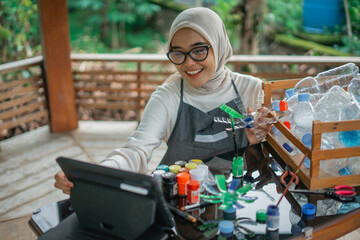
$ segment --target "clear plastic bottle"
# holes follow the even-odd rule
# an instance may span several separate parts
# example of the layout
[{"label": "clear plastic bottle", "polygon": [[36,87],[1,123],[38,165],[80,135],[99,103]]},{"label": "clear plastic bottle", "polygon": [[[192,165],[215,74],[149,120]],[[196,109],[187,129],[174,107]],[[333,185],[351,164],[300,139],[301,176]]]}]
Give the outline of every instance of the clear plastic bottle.
[{"label": "clear plastic bottle", "polygon": [[[288,154],[292,156],[296,154],[298,150],[297,149],[282,133],[274,126],[273,129],[272,128],[274,134],[273,135],[276,141],[286,150]],[[290,123],[288,122],[284,122],[284,125],[288,127],[290,130]]]},{"label": "clear plastic bottle", "polygon": [[[350,131],[338,132],[338,138],[341,144],[346,147],[353,147],[360,146],[360,130],[354,130]],[[360,107],[357,102],[353,101],[352,101],[342,110],[340,116],[340,120],[349,120],[360,119]]]},{"label": "clear plastic bottle", "polygon": [[303,79],[296,84],[293,90],[298,93],[324,93],[332,87],[336,85],[339,86],[344,87],[348,86],[351,80],[359,74],[359,68],[353,63],[349,63],[320,73],[314,77],[308,77]]},{"label": "clear plastic bottle", "polygon": [[303,94],[298,94],[298,100],[299,102],[295,112],[294,113],[294,119],[296,126],[294,130],[295,134],[296,135],[301,139],[305,133],[311,132],[312,130],[312,126],[314,118],[314,109],[310,102],[310,94],[308,93],[301,93]]},{"label": "clear plastic bottle", "polygon": [[289,115],[293,114],[295,112],[298,102],[298,97],[294,90],[294,89],[290,88],[292,89],[287,89],[285,92],[286,98],[285,100],[287,103],[288,108],[286,112]]},{"label": "clear plastic bottle", "polygon": [[356,100],[360,105],[360,77],[352,79],[348,87],[348,91],[350,95],[351,95],[354,100]]},{"label": "clear plastic bottle", "polygon": [[346,167],[343,168],[339,170],[339,175],[360,175],[360,157],[351,157],[346,160]]},{"label": "clear plastic bottle", "polygon": [[340,114],[344,106],[346,106],[353,100],[350,96],[342,87],[338,86],[334,86],[322,97],[314,107],[315,113],[316,111],[316,119],[320,120],[321,121],[339,121],[340,119]]},{"label": "clear plastic bottle", "polygon": [[[312,141],[312,134],[310,133],[305,133],[303,137],[302,136],[302,141],[307,148],[311,149]],[[307,157],[306,157],[303,163],[303,164],[306,168],[310,169],[310,159]]]}]

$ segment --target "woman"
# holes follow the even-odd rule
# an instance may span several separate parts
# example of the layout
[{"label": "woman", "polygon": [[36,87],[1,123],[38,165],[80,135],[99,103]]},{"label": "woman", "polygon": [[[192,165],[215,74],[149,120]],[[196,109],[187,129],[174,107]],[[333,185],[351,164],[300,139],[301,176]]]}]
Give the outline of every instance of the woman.
[{"label": "woman", "polygon": [[[246,110],[251,111],[260,107],[263,99],[261,80],[250,76],[232,72],[225,65],[232,55],[232,49],[223,22],[217,14],[208,8],[191,8],[180,13],[172,24],[169,35],[167,56],[177,69],[177,73],[169,77],[166,82],[153,93],[145,109],[141,123],[125,144],[111,153],[107,157],[101,164],[106,166],[143,173],[147,173],[147,163],[151,158],[153,150],[159,146],[163,140],[167,143],[168,149],[161,163],[170,164],[178,160],[201,159],[206,162],[216,156],[220,159],[226,159],[231,160],[234,156],[234,147],[231,132],[224,130],[230,126],[223,123],[215,122],[213,117],[230,117],[218,107],[224,103],[242,114],[246,114]],[[240,129],[235,132],[240,155],[249,144],[255,144],[259,141],[251,130]],[[55,186],[68,193],[73,184],[67,181],[63,173],[59,172],[55,177],[56,181]]]}]

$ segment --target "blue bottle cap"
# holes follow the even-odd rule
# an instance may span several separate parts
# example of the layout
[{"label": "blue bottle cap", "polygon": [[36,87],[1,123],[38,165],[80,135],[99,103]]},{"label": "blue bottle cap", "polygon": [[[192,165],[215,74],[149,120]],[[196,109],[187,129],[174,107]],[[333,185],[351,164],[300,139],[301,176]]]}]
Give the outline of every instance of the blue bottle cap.
[{"label": "blue bottle cap", "polygon": [[310,100],[310,94],[308,93],[302,93],[298,95],[298,102],[309,102]]},{"label": "blue bottle cap", "polygon": [[302,141],[305,145],[306,146],[309,148],[311,148],[312,139],[312,135],[311,133],[307,133],[302,137]]},{"label": "blue bottle cap", "polygon": [[272,105],[272,109],[275,111],[280,111],[280,107],[279,103],[280,105],[280,100],[273,100]]},{"label": "blue bottle cap", "polygon": [[221,220],[218,226],[219,226],[220,233],[227,234],[232,233],[234,230],[234,225],[232,221],[227,220],[223,220],[222,222]]},{"label": "blue bottle cap", "polygon": [[295,92],[293,88],[289,89],[288,88],[285,92],[286,98],[288,99],[296,94],[295,93]]},{"label": "blue bottle cap", "polygon": [[287,150],[290,154],[293,150],[293,149],[289,144],[285,142],[282,146],[286,149],[284,150]]},{"label": "blue bottle cap", "polygon": [[343,176],[352,175],[352,170],[347,166],[343,168],[342,168],[339,170],[338,171],[340,176]]},{"label": "blue bottle cap", "polygon": [[316,211],[316,206],[314,204],[308,203],[306,205],[305,203],[302,207],[302,213],[305,215],[314,215]]}]

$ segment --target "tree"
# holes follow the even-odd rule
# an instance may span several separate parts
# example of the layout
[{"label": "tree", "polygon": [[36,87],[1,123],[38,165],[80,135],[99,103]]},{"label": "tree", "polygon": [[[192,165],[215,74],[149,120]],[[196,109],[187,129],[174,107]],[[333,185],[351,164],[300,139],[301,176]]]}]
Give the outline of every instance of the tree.
[{"label": "tree", "polygon": [[3,63],[18,60],[28,57],[34,56],[40,49],[40,42],[38,30],[38,17],[36,0],[22,0],[20,2],[9,0],[0,0],[0,46],[1,58],[0,63]]}]

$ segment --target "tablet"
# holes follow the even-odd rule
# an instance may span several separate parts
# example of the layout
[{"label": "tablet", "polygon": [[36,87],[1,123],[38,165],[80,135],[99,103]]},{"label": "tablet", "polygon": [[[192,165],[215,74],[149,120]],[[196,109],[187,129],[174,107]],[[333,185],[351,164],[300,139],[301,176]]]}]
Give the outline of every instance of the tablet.
[{"label": "tablet", "polygon": [[72,206],[78,218],[81,225],[124,239],[137,239],[152,226],[155,225],[170,229],[174,227],[175,223],[159,185],[151,176],[111,168],[84,162],[64,157],[58,157],[56,160],[68,179],[75,184],[71,190],[70,201]]}]

